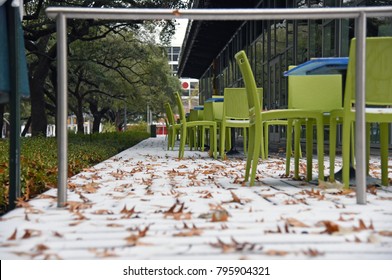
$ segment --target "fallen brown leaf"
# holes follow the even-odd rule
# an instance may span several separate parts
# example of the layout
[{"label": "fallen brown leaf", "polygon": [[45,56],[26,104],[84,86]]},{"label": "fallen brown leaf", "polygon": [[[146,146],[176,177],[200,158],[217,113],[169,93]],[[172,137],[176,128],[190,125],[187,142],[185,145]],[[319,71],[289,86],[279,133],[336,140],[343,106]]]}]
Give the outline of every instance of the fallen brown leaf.
[{"label": "fallen brown leaf", "polygon": [[377,195],[377,186],[371,185],[373,186],[367,186],[366,191],[371,194],[376,195]]},{"label": "fallen brown leaf", "polygon": [[265,252],[266,255],[271,256],[287,256],[285,255],[289,254],[289,252],[281,250],[269,250]]},{"label": "fallen brown leaf", "polygon": [[44,258],[42,259],[47,260],[62,260],[62,258],[57,254],[44,254]]},{"label": "fallen brown leaf", "polygon": [[325,200],[325,195],[319,190],[314,190],[313,187],[310,191],[308,190],[303,190],[299,193],[301,194],[309,196],[311,198],[315,198],[319,200]]},{"label": "fallen brown leaf", "polygon": [[36,250],[37,251],[44,251],[49,249],[49,247],[43,244],[38,244],[38,246],[37,244],[35,248]]},{"label": "fallen brown leaf", "polygon": [[392,200],[392,197],[378,197],[377,200]]},{"label": "fallen brown leaf", "polygon": [[84,220],[88,220],[88,218],[83,215],[83,214],[78,211],[74,211],[76,212],[73,212],[76,216],[75,220],[81,220],[79,221]]},{"label": "fallen brown leaf", "polygon": [[98,209],[100,210],[93,211],[92,214],[101,215],[111,215],[114,213],[110,210],[104,209]]},{"label": "fallen brown leaf", "polygon": [[122,214],[123,214],[125,215],[121,217],[123,218],[130,218],[135,212],[135,206],[129,210],[127,208],[125,204],[124,207],[120,212]]},{"label": "fallen brown leaf", "polygon": [[366,226],[363,220],[361,219],[359,219],[359,226],[357,227],[353,227],[353,230],[356,231],[366,230],[371,229],[369,230],[374,230],[374,227],[372,222],[371,220],[369,226]]},{"label": "fallen brown leaf", "polygon": [[79,196],[81,200],[85,203],[87,203],[92,202],[80,192],[79,191],[75,191]]},{"label": "fallen brown leaf", "polygon": [[37,196],[38,198],[43,199],[57,199],[57,197],[52,195],[45,194],[41,194]]},{"label": "fallen brown leaf", "polygon": [[[191,214],[190,212],[184,213],[183,211],[185,207],[184,204],[186,203],[179,203],[179,201],[175,201],[177,202],[166,211],[164,213],[164,218],[171,217],[176,220],[178,220],[187,219],[185,220],[191,219]],[[176,212],[175,209],[178,206],[180,206],[180,207]]]},{"label": "fallen brown leaf", "polygon": [[221,229],[224,230],[228,229],[229,227],[225,224],[221,224]]},{"label": "fallen brown leaf", "polygon": [[392,231],[382,231],[378,232],[379,234],[379,235],[388,237],[392,237]]},{"label": "fallen brown leaf", "polygon": [[277,230],[276,231],[270,230],[266,230],[263,232],[267,233],[276,234],[281,234],[282,232],[281,228],[278,226],[277,225]]},{"label": "fallen brown leaf", "polygon": [[325,231],[321,233],[323,233],[333,234],[335,232],[339,232],[339,225],[331,221],[321,221],[322,225],[323,223],[325,227]]},{"label": "fallen brown leaf", "polygon": [[117,171],[115,172],[111,172],[110,175],[114,177],[116,180],[121,179],[123,179],[125,176],[126,175],[124,171],[117,169]]},{"label": "fallen brown leaf", "polygon": [[27,239],[32,237],[36,237],[40,236],[42,232],[40,230],[30,229],[25,229],[25,233],[22,237],[22,239]]},{"label": "fallen brown leaf", "polygon": [[294,227],[309,227],[309,226],[302,222],[294,218],[288,218],[285,220],[288,225]]},{"label": "fallen brown leaf", "polygon": [[118,255],[115,253],[115,249],[112,249],[106,248],[102,250],[100,250],[93,248],[94,249],[89,249],[90,252],[94,254],[95,254],[96,257],[103,258],[115,257]]},{"label": "fallen brown leaf", "polygon": [[214,211],[212,214],[211,222],[224,222],[228,221],[229,214],[228,213],[226,210],[217,210],[219,211]]},{"label": "fallen brown leaf", "polygon": [[17,229],[15,229],[15,231],[13,233],[7,240],[16,240],[17,233]]},{"label": "fallen brown leaf", "polygon": [[232,190],[231,193],[233,199],[232,202],[239,203],[241,204],[241,200],[240,199]]},{"label": "fallen brown leaf", "polygon": [[351,221],[355,219],[352,217],[348,218],[344,218],[342,213],[341,213],[339,218],[338,221],[342,221],[343,222],[347,221]]},{"label": "fallen brown leaf", "polygon": [[65,203],[66,207],[69,207],[69,211],[71,212],[78,211],[78,210],[91,208],[94,205],[91,203],[80,202],[74,201],[69,201]]},{"label": "fallen brown leaf", "polygon": [[185,231],[180,232],[175,234],[173,234],[173,236],[178,237],[186,237],[199,236],[201,235],[203,231],[199,229],[195,228],[192,228],[192,229]]},{"label": "fallen brown leaf", "polygon": [[82,190],[88,193],[96,193],[97,189],[99,189],[98,183],[93,182],[82,186],[81,185]]},{"label": "fallen brown leaf", "polygon": [[321,252],[316,249],[311,249],[309,248],[308,250],[304,251],[302,251],[302,253],[308,256],[313,257],[322,256],[326,254],[323,252]]},{"label": "fallen brown leaf", "polygon": [[120,224],[111,223],[106,225],[108,227],[116,228],[123,227],[124,227],[124,226]]},{"label": "fallen brown leaf", "polygon": [[233,238],[231,238],[231,242],[227,243],[223,242],[219,237],[217,243],[210,243],[210,247],[211,246],[215,248],[219,248],[222,249],[223,254],[224,253],[236,251],[260,251],[264,248],[263,247],[255,243],[243,242],[242,243],[237,241]]},{"label": "fallen brown leaf", "polygon": [[53,235],[56,237],[63,238],[63,235],[56,231],[52,233],[54,234]]},{"label": "fallen brown leaf", "polygon": [[141,238],[146,236],[148,229],[149,231],[149,226],[146,226],[145,229],[141,230],[142,229],[137,228],[137,234],[131,234],[129,237],[125,238],[128,244],[133,245],[140,245],[139,240]]}]

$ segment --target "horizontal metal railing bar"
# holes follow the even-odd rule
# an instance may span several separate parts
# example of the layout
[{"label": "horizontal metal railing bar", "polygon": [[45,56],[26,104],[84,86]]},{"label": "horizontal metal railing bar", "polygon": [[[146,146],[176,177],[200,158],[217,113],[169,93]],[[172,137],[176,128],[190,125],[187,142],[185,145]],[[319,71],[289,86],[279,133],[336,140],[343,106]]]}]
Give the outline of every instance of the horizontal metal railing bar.
[{"label": "horizontal metal railing bar", "polygon": [[366,17],[392,16],[392,6],[385,6],[381,7],[358,7],[336,8],[312,8],[300,9],[296,8],[274,9],[153,9],[101,8],[58,7],[50,7],[45,10],[48,17],[54,18],[59,14],[64,14],[66,18],[81,19],[123,20],[153,20],[162,19],[166,20],[183,18],[193,20],[258,20],[267,19],[271,20],[292,19],[322,19],[357,18],[361,12],[366,13]]}]

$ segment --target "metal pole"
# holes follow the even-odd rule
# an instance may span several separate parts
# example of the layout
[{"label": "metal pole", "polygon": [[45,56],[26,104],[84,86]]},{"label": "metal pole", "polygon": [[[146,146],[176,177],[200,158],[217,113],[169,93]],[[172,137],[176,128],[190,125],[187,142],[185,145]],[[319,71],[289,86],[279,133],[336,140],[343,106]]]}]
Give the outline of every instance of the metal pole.
[{"label": "metal pole", "polygon": [[67,150],[68,146],[67,123],[67,49],[66,18],[64,14],[61,13],[57,15],[57,22],[56,20],[57,28],[57,79],[58,83],[57,104],[57,118],[58,134],[57,136],[58,148],[58,207],[64,207],[66,202],[67,181],[68,169]]},{"label": "metal pole", "polygon": [[8,17],[9,55],[10,83],[11,88],[10,95],[10,136],[9,159],[9,175],[10,179],[9,200],[9,210],[14,209],[16,205],[16,201],[21,195],[20,164],[20,86],[18,82],[20,74],[19,63],[20,58],[19,47],[19,36],[23,36],[20,32],[18,26],[20,23],[19,10],[11,6],[11,0],[6,5]]},{"label": "metal pole", "polygon": [[366,204],[366,157],[365,116],[365,102],[366,80],[365,82],[366,74],[366,16],[365,12],[361,12],[359,16],[356,20],[356,38],[357,36],[356,45],[356,101],[355,105],[356,109],[355,142],[356,172],[356,195],[358,204]]}]

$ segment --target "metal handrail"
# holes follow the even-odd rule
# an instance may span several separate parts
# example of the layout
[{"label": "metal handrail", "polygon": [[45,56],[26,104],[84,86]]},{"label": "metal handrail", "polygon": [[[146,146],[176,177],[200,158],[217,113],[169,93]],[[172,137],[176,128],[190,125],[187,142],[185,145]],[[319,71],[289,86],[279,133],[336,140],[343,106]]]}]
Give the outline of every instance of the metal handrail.
[{"label": "metal handrail", "polygon": [[67,40],[66,36],[67,18],[78,19],[123,20],[164,20],[179,19],[202,20],[277,20],[288,19],[292,20],[305,19],[334,19],[351,18],[355,19],[357,41],[356,42],[356,107],[356,140],[355,153],[357,161],[356,188],[357,204],[366,204],[366,172],[365,113],[365,87],[366,21],[368,17],[392,16],[392,5],[382,7],[361,7],[339,8],[314,8],[300,9],[296,8],[280,9],[191,9],[187,10],[171,9],[137,9],[115,8],[90,8],[68,7],[50,7],[45,10],[49,18],[56,18],[58,43],[57,47],[58,95],[58,103],[57,114],[59,127],[58,132],[58,207],[64,207],[66,202],[67,176],[67,147],[68,143],[66,126],[67,116]]},{"label": "metal handrail", "polygon": [[257,20],[306,19],[325,19],[358,18],[361,13],[366,13],[367,17],[377,17],[381,16],[392,15],[392,6],[386,6],[382,7],[359,7],[337,8],[314,8],[300,9],[296,8],[274,9],[180,9],[138,9],[116,8],[90,8],[68,7],[50,7],[45,10],[48,17],[54,18],[59,14],[64,14],[67,18],[80,19],[124,20],[153,20],[160,19],[164,20],[177,19],[206,20]]}]

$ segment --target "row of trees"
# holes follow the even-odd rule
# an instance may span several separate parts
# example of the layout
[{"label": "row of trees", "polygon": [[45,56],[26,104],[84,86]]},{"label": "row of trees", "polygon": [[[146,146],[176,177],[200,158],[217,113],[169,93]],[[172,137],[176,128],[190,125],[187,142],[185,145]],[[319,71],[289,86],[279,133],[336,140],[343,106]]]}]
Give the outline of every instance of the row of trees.
[{"label": "row of trees", "polygon": [[[94,117],[93,131],[98,131],[100,121],[104,118],[114,121],[120,110],[128,112],[128,117],[136,119],[145,113],[147,104],[156,112],[163,112],[163,103],[170,100],[173,92],[180,89],[179,79],[171,76],[164,45],[168,43],[175,30],[175,22],[169,21],[145,21],[141,22],[133,21],[122,22],[87,20],[68,20],[68,73],[69,111],[76,115],[78,123],[78,131],[83,133],[83,116],[86,112]],[[182,8],[185,4],[180,0],[148,0],[102,1],[81,0],[71,1],[49,0],[24,0],[25,14],[23,20],[23,25],[29,73],[30,93],[30,109],[27,126],[31,125],[32,136],[45,135],[49,116],[55,117],[57,95],[56,44],[56,22],[45,15],[45,9],[49,6],[140,8]],[[0,119],[3,119],[4,105],[0,105]],[[160,45],[156,43],[156,35],[159,30]]]}]

